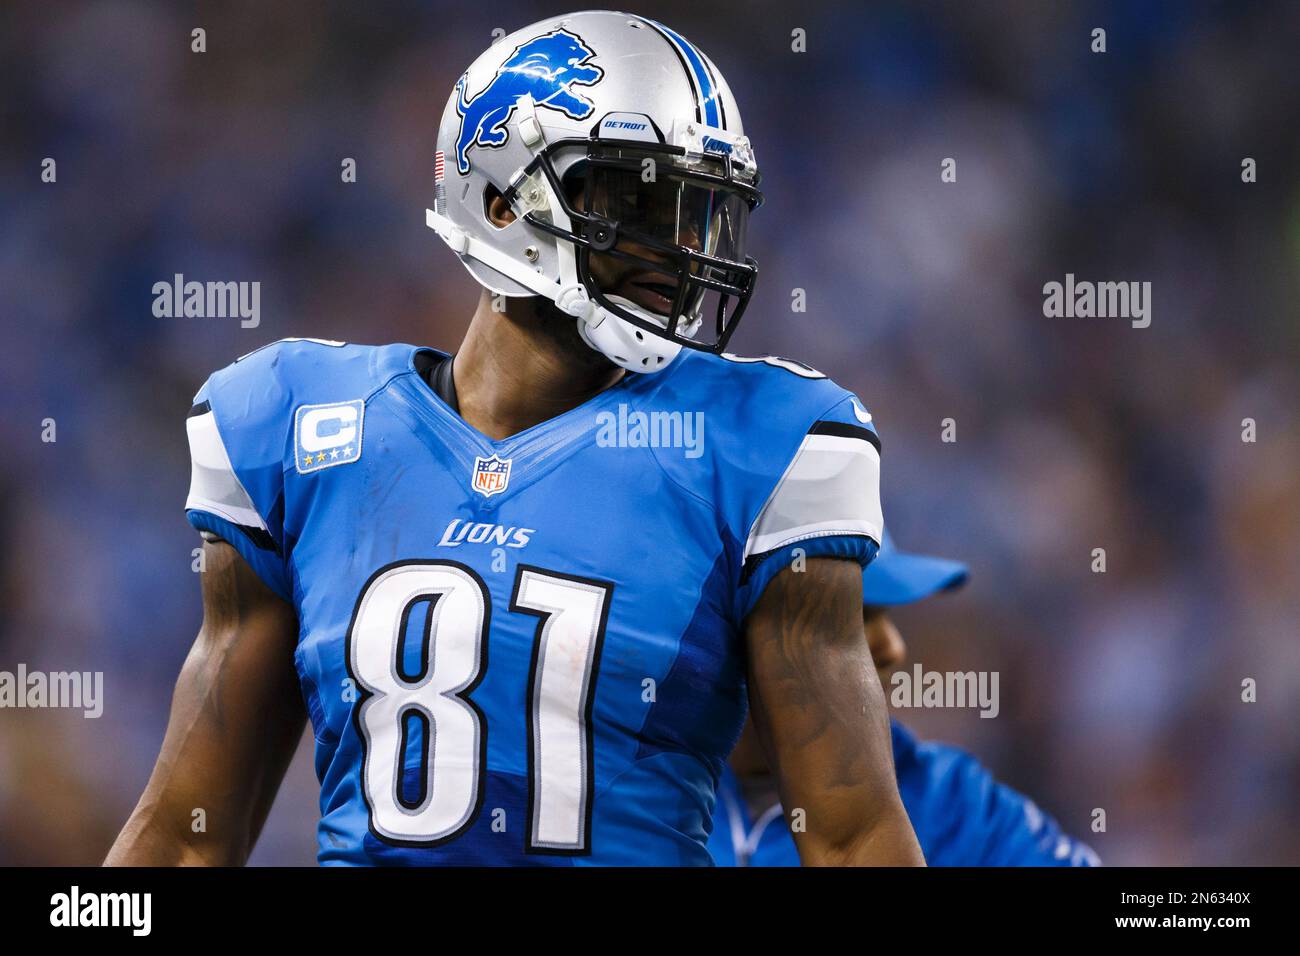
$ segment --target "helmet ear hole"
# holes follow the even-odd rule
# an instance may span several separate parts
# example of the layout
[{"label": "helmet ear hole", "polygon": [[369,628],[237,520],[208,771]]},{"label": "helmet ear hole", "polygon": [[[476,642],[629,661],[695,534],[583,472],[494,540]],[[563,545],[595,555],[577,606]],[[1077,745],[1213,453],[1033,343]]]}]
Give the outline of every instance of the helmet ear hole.
[{"label": "helmet ear hole", "polygon": [[512,223],[516,221],[516,215],[504,198],[502,193],[493,183],[488,183],[485,187],[483,192],[484,218],[490,225],[497,229],[503,229]]}]

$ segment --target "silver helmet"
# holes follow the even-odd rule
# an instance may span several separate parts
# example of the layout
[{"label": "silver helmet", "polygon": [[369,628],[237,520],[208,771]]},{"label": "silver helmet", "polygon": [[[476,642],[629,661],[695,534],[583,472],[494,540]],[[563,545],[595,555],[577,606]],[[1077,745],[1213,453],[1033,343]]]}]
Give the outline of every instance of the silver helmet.
[{"label": "silver helmet", "polygon": [[[744,249],[747,216],[760,202],[757,166],[730,89],[712,61],[674,30],[638,15],[589,10],[542,21],[498,40],[471,65],[456,85],[442,116],[435,163],[435,202],[425,218],[482,286],[504,296],[544,296],[576,320],[584,341],[623,368],[644,373],[662,370],[683,346],[721,353],[751,296],[758,269]],[[488,205],[498,194],[511,206],[515,220],[500,226],[487,218]]]}]

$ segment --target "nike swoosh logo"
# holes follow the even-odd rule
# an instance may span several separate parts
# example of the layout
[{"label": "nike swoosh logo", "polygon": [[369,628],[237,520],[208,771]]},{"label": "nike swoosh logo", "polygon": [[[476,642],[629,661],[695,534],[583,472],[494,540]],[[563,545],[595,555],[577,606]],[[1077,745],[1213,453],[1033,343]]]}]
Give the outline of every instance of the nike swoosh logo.
[{"label": "nike swoosh logo", "polygon": [[851,400],[855,417],[863,424],[868,424],[872,422],[872,415],[862,407],[855,398]]}]

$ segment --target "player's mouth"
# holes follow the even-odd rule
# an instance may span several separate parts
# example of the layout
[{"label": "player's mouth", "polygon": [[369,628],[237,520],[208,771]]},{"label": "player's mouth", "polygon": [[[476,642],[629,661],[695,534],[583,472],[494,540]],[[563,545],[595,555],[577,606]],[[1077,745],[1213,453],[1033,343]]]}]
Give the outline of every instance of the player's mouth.
[{"label": "player's mouth", "polygon": [[622,283],[622,294],[632,302],[661,316],[669,316],[677,290],[676,284],[665,280],[660,276],[652,274],[646,276],[634,277]]}]

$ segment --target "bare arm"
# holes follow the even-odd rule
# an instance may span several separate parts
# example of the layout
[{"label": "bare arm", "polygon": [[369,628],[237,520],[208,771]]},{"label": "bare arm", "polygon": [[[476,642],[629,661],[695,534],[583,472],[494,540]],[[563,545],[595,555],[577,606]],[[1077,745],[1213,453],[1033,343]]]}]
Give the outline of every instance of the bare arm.
[{"label": "bare arm", "polygon": [[[242,865],[250,854],[304,728],[305,713],[292,659],[297,633],[295,610],[267,588],[229,543],[208,541],[204,544],[203,625],[177,680],[167,732],[154,771],[140,800],[109,853],[104,865]],[[195,810],[205,811],[204,829],[195,832]]]},{"label": "bare arm", "polygon": [[778,781],[782,803],[789,819],[802,809],[804,829],[792,820],[795,840],[803,865],[924,865],[924,860],[897,789],[885,700],[862,629],[860,568],[851,560],[810,558],[803,573],[787,568],[771,580],[745,624],[749,656],[749,693],[753,722]]}]

